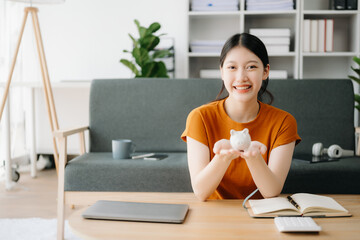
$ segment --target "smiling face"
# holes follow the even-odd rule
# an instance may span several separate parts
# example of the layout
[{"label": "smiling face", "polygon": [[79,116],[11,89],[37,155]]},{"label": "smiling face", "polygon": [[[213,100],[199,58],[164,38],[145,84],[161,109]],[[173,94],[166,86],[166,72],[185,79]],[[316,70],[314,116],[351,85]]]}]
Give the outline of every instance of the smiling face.
[{"label": "smiling face", "polygon": [[241,46],[236,46],[229,51],[226,56],[223,64],[221,68],[221,76],[225,86],[229,94],[229,98],[233,100],[245,102],[252,101],[257,101],[257,95],[262,85],[262,81],[267,79],[269,72],[269,65],[267,65],[265,69],[260,58],[258,57],[252,52],[246,48]]}]

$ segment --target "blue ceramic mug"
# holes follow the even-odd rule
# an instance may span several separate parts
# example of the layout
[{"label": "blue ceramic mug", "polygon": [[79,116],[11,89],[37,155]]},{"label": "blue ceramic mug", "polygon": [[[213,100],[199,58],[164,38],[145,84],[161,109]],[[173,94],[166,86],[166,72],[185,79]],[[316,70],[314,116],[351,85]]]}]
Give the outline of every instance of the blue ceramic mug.
[{"label": "blue ceramic mug", "polygon": [[136,145],[130,140],[128,139],[114,139],[116,140],[112,140],[112,150],[113,158],[116,159],[131,159],[130,154],[134,153]]}]

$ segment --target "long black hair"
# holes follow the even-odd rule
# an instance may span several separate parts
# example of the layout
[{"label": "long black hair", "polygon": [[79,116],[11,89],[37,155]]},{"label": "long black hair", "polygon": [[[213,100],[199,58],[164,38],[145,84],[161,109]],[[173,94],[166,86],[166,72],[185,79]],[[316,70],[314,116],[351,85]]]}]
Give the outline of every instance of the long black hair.
[{"label": "long black hair", "polygon": [[[268,53],[265,46],[261,40],[257,37],[253,35],[246,33],[242,33],[240,34],[236,34],[229,38],[225,43],[222,49],[220,57],[220,66],[222,69],[226,56],[229,51],[235,47],[241,46],[246,48],[252,52],[258,57],[259,57],[263,64],[265,69],[269,63]],[[257,96],[258,100],[262,102],[266,99],[268,104],[272,104],[274,98],[272,94],[267,90],[267,88],[269,81],[269,76],[266,80],[262,81],[262,85],[259,91]],[[221,96],[225,88],[224,82],[223,81],[221,89],[219,93],[216,98],[216,100],[220,100],[220,96]]]}]

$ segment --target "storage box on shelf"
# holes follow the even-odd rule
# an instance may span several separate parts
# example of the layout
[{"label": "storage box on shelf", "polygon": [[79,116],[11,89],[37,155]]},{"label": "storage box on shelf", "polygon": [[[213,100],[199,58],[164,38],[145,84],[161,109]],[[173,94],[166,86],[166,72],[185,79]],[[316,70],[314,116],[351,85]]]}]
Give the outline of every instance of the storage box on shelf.
[{"label": "storage box on shelf", "polygon": [[250,0],[246,0],[245,2],[246,10],[251,11],[284,11],[293,10],[294,8],[294,2],[293,0],[289,0],[275,1],[277,0],[272,1],[268,1]]},{"label": "storage box on shelf", "polygon": [[213,0],[209,1],[205,0],[192,0],[190,4],[190,7],[192,11],[197,11],[202,12],[202,11],[206,12],[213,11],[237,11],[239,8],[238,4],[238,0]]},{"label": "storage box on shelf", "polygon": [[290,51],[290,28],[249,28],[249,33],[258,37],[265,45],[269,54],[278,53],[289,53]]}]

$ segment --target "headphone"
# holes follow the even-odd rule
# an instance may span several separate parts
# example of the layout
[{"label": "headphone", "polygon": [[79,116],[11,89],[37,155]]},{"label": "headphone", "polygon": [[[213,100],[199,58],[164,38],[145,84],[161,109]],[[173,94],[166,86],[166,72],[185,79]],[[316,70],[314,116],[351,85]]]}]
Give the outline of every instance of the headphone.
[{"label": "headphone", "polygon": [[312,149],[312,154],[315,156],[319,157],[323,155],[323,154],[327,154],[330,158],[337,158],[354,156],[354,151],[352,150],[346,150],[342,149],[339,145],[334,144],[334,145],[329,146],[329,148],[323,148],[323,144],[321,143],[314,143]]}]

